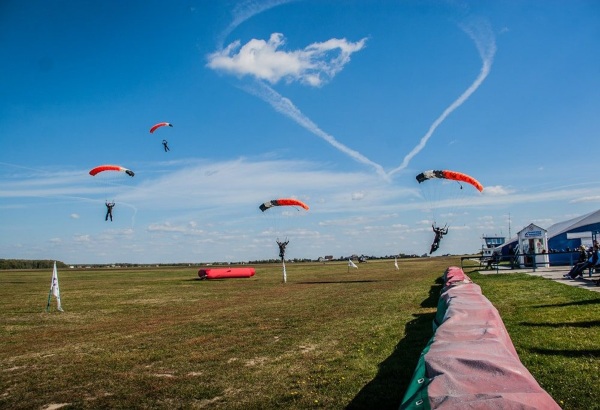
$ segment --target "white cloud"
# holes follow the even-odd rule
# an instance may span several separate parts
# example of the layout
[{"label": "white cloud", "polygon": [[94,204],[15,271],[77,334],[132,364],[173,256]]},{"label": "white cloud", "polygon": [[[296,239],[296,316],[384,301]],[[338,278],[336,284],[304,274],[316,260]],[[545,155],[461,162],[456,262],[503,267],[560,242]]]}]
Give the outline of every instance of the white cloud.
[{"label": "white cloud", "polygon": [[596,195],[594,196],[585,196],[571,200],[570,203],[592,202],[600,202],[600,195]]},{"label": "white cloud", "polygon": [[351,226],[355,227],[360,226],[365,227],[365,223],[366,224],[372,223],[377,221],[388,220],[398,216],[394,214],[388,214],[386,215],[370,216],[358,215],[359,216],[346,217],[335,219],[326,220],[319,222],[319,226]]},{"label": "white cloud", "polygon": [[366,42],[366,37],[357,42],[351,42],[344,39],[331,39],[324,42],[313,43],[301,50],[289,51],[281,50],[286,41],[281,33],[272,33],[268,41],[254,38],[242,46],[239,40],[230,44],[224,49],[216,51],[208,56],[208,67],[240,76],[249,76],[275,84],[282,80],[289,82],[300,82],[307,85],[318,87],[332,79],[350,60],[350,56],[364,47]]},{"label": "white cloud", "polygon": [[80,217],[80,215],[76,213],[73,213],[69,216],[73,219],[79,219]]},{"label": "white cloud", "polygon": [[508,195],[514,192],[515,191],[502,186],[496,185],[498,186],[486,186],[484,189],[483,194],[489,196],[499,196]]},{"label": "white cloud", "polygon": [[149,225],[147,229],[150,232],[156,231],[161,232],[185,232],[186,228],[183,226],[174,226],[169,222],[164,222],[166,223],[157,224],[159,223]]},{"label": "white cloud", "polygon": [[[98,207],[103,208],[103,199],[76,201],[78,214],[86,221],[76,234],[64,237],[62,243],[49,241],[56,233],[49,234],[43,239],[30,239],[24,251],[14,245],[25,241],[16,237],[11,244],[1,244],[13,254],[27,257],[43,248],[49,257],[72,262],[145,262],[251,260],[278,256],[274,238],[282,232],[290,236],[290,257],[317,257],[324,254],[346,255],[358,252],[368,254],[423,253],[432,237],[430,211],[424,209],[422,200],[415,200],[415,187],[412,179],[403,184],[389,182],[366,170],[359,172],[343,172],[331,170],[328,164],[275,158],[266,154],[263,159],[240,159],[222,162],[195,160],[177,161],[160,164],[160,172],[155,172],[157,164],[140,164],[136,168],[140,177],[116,200],[120,206],[118,216],[112,224],[104,223],[104,214],[98,216]],[[574,198],[592,199],[589,193],[598,189],[596,181],[545,191],[514,192],[504,187],[490,187],[487,195],[473,196],[460,210],[469,212],[469,216],[460,216],[460,224],[451,228],[451,240],[444,243],[444,253],[479,247],[481,234],[502,231],[490,216],[500,209],[503,217],[510,208],[514,226],[526,226],[534,217],[542,218],[546,215],[538,211],[558,202],[567,205]],[[291,218],[281,218],[279,226],[257,207],[264,201],[285,196],[295,197],[309,203],[310,212],[293,212]],[[58,173],[55,184],[50,173],[47,180],[56,190],[56,194],[85,192],[86,186],[64,181]],[[23,184],[15,183],[13,187],[27,198],[40,187],[25,180]],[[130,213],[127,203],[132,210],[137,210],[138,227],[127,227]],[[34,199],[28,202],[29,207],[39,205],[44,212],[50,207]],[[206,170],[216,171],[207,177]]]},{"label": "white cloud", "polygon": [[147,227],[147,231],[152,232],[159,232],[182,233],[188,235],[200,235],[204,233],[204,231],[197,228],[197,223],[193,221],[187,222],[189,223],[175,225],[168,221],[163,223],[155,223],[151,224]]},{"label": "white cloud", "polygon": [[[193,165],[185,165],[151,178],[147,176],[143,182],[121,195],[120,200],[135,205],[143,212],[148,206],[155,210],[171,209],[181,211],[188,210],[212,215],[227,214],[233,209],[247,209],[251,215],[259,211],[258,206],[265,201],[279,197],[294,197],[304,201],[308,201],[311,208],[328,208],[335,206],[342,210],[354,206],[348,193],[356,189],[356,185],[369,186],[369,199],[377,192],[379,198],[388,199],[397,195],[410,195],[403,190],[389,191],[387,183],[367,172],[354,172],[344,173],[322,170],[322,165],[303,161],[279,160],[249,161],[245,159],[238,160],[206,164],[200,161]],[[179,224],[186,224],[198,218],[184,214]],[[207,168],[219,170],[208,178],[205,174]],[[169,227],[154,226],[153,229],[164,229]]]},{"label": "white cloud", "polygon": [[555,220],[551,218],[534,218],[531,222],[541,227],[548,227],[555,223]]}]

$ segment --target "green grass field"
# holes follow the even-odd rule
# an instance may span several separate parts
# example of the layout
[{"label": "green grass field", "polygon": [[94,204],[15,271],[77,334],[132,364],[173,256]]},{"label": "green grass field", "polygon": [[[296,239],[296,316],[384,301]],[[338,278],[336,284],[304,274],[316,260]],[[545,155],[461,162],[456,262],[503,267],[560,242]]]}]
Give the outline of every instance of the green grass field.
[{"label": "green grass field", "polygon": [[[346,263],[307,263],[287,265],[288,283],[282,284],[281,265],[254,265],[257,272],[253,278],[206,281],[196,280],[198,267],[141,269],[59,270],[59,279],[64,313],[45,310],[52,271],[0,271],[0,408],[22,409],[41,408],[156,408],[296,409],[317,408],[340,409],[397,409],[410,380],[420,354],[432,334],[432,323],[441,286],[439,279],[448,266],[461,265],[458,257],[399,260],[400,270],[395,270],[393,261],[371,261],[349,271]],[[499,310],[524,365],[564,409],[594,409],[600,402],[599,346],[600,336],[600,294],[525,275],[482,275],[466,270]]]}]

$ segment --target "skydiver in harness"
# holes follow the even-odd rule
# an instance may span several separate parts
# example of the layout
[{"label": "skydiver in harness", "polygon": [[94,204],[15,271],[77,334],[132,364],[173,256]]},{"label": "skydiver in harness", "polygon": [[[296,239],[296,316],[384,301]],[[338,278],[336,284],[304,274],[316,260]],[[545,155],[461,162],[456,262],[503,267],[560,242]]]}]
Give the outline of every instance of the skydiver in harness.
[{"label": "skydiver in harness", "polygon": [[162,142],[164,149],[165,152],[170,151],[170,150],[168,146],[168,141],[164,139],[163,140]]},{"label": "skydiver in harness", "polygon": [[283,261],[285,257],[285,251],[286,247],[289,242],[289,240],[284,241],[286,242],[281,242],[278,240],[276,241],[279,247],[279,256]]},{"label": "skydiver in harness", "polygon": [[115,205],[114,201],[112,202],[108,202],[107,200],[105,204],[107,208],[106,218],[105,216],[105,221],[108,221],[109,216],[111,221],[113,220],[112,210]]},{"label": "skydiver in harness", "polygon": [[439,247],[439,242],[441,241],[442,237],[448,233],[448,228],[445,224],[444,228],[434,227],[436,226],[432,224],[432,228],[435,234],[435,237],[433,242],[431,246],[430,253],[431,254],[436,251]]}]

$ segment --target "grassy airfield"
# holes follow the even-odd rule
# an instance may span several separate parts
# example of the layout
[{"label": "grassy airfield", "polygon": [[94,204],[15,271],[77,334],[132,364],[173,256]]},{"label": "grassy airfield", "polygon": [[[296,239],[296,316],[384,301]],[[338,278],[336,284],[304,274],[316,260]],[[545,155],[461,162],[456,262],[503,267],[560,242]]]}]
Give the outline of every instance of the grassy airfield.
[{"label": "grassy airfield", "polygon": [[[280,264],[253,265],[257,272],[253,278],[206,281],[196,280],[198,267],[58,270],[64,312],[45,311],[52,270],[0,271],[0,408],[152,408],[297,409],[316,408],[339,409],[397,409],[412,375],[422,349],[432,335],[432,323],[441,286],[439,278],[448,266],[461,265],[459,256],[400,260],[396,271],[393,261],[371,261],[349,270],[346,262],[287,264],[287,284],[283,284]],[[498,308],[524,365],[529,369],[544,389],[565,409],[600,409],[600,294],[521,274],[481,275],[467,268],[465,272],[480,285],[485,296]]]}]

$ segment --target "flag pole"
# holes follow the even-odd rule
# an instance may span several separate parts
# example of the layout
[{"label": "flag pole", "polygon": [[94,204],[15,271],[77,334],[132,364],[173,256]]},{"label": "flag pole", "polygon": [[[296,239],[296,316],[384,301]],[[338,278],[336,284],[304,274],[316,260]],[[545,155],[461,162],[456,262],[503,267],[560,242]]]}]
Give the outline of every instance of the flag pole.
[{"label": "flag pole", "polygon": [[51,280],[51,284],[48,296],[46,310],[48,313],[50,310],[51,299],[54,287],[55,276],[56,272],[56,262],[55,262]]},{"label": "flag pole", "polygon": [[49,292],[48,297],[46,309],[46,312],[49,312],[50,308],[51,299],[52,293],[52,287],[51,287]]},{"label": "flag pole", "polygon": [[283,274],[283,282],[285,283],[287,282],[286,271],[285,262],[284,258],[282,258]]},{"label": "flag pole", "polygon": [[62,305],[61,307],[60,293],[58,279],[57,269],[55,260],[54,264],[52,277],[50,290],[49,292],[46,310],[48,313],[50,309],[51,299],[53,294],[56,298],[57,302],[57,310],[63,312]]}]

